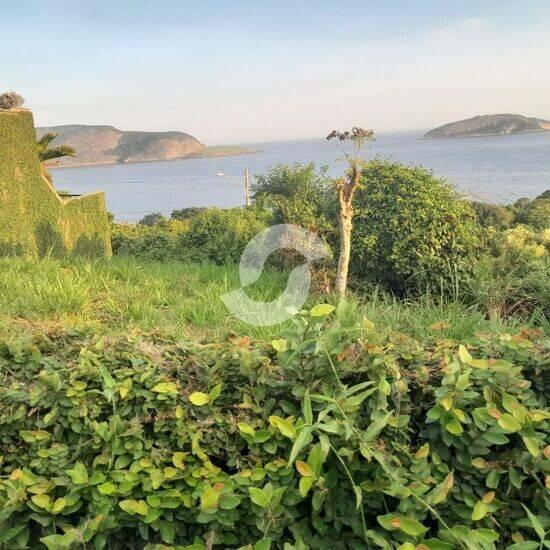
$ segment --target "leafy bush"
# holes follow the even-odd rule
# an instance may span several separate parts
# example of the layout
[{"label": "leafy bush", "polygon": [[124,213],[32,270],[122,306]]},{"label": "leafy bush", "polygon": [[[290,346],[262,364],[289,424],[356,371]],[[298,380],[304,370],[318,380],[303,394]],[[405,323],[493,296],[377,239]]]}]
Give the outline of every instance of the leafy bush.
[{"label": "leafy bush", "polygon": [[151,226],[167,221],[165,216],[159,213],[150,213],[152,214],[148,214],[141,219],[138,223],[141,225]]},{"label": "leafy bush", "polygon": [[408,167],[395,163],[377,160],[367,164],[363,172],[363,184],[356,194],[354,228],[352,244],[352,269],[356,276],[381,285],[397,293],[402,293],[407,289],[421,289],[427,285],[439,286],[441,281],[460,277],[471,268],[471,262],[478,244],[474,212],[469,204],[460,199],[449,184],[433,176],[431,172],[419,167]]},{"label": "leafy bush", "polygon": [[177,232],[169,227],[157,225],[152,226],[144,225],[113,224],[112,235],[112,247],[114,255],[127,256],[133,256],[142,259],[160,261],[169,261],[174,259],[177,239]]},{"label": "leafy bush", "polygon": [[523,202],[519,201],[516,203],[515,210],[515,219],[516,223],[528,225],[537,229],[550,229],[550,197],[545,197],[544,192],[542,195],[531,201],[527,200]]},{"label": "leafy bush", "polygon": [[229,209],[209,208],[201,211],[195,216],[187,220],[187,229],[178,236],[177,253],[178,257],[198,261],[208,260],[220,264],[228,262],[238,262],[245,247],[252,237],[270,224],[270,212],[256,208],[233,208]]},{"label": "leafy bush", "polygon": [[478,222],[483,227],[492,227],[498,229],[507,229],[514,223],[514,213],[508,207],[487,203],[475,201],[471,203],[476,213]]},{"label": "leafy bush", "polygon": [[7,92],[0,95],[0,109],[8,110],[22,107],[25,101],[23,97],[17,93],[13,91]]},{"label": "leafy bush", "polygon": [[204,207],[189,207],[184,209],[173,210],[171,214],[171,219],[176,220],[184,221],[195,216],[205,209]]},{"label": "leafy bush", "polygon": [[269,224],[270,212],[256,208],[234,208],[230,209],[204,208],[184,220],[160,218],[146,221],[151,223],[133,225],[123,224],[114,224],[112,246],[115,254],[133,256],[144,259],[160,261],[189,260],[196,262],[211,261],[219,264],[238,262],[245,247],[252,238]]},{"label": "leafy bush", "polygon": [[0,347],[0,367],[5,375],[0,382],[0,542],[10,549],[45,546],[52,550],[86,547],[101,548],[253,548],[258,549],[356,548],[446,549],[539,548],[550,523],[548,492],[550,461],[548,342],[529,332],[496,338],[480,337],[466,346],[447,340],[421,344],[401,334],[379,337],[371,322],[359,320],[348,304],[340,303],[334,323],[326,322],[333,306],[319,305],[303,315],[296,328],[269,344],[243,338],[212,345],[181,344],[150,338],[97,340],[86,334],[60,332],[41,336],[31,343],[5,342]]},{"label": "leafy bush", "polygon": [[490,232],[486,235],[487,249],[482,259],[476,263],[476,267],[466,287],[473,302],[484,307],[491,318],[504,318],[512,315],[527,316],[536,315],[541,323],[548,323],[550,316],[550,230],[538,231],[525,225],[519,225],[501,232]]},{"label": "leafy bush", "polygon": [[328,177],[326,169],[316,170],[314,163],[310,163],[305,165],[297,164],[291,166],[279,164],[272,168],[264,175],[256,175],[256,182],[253,187],[255,206],[270,210],[273,215],[273,223],[287,223],[299,225],[317,233],[329,240],[334,239],[337,223],[337,210],[336,197],[332,183]]}]

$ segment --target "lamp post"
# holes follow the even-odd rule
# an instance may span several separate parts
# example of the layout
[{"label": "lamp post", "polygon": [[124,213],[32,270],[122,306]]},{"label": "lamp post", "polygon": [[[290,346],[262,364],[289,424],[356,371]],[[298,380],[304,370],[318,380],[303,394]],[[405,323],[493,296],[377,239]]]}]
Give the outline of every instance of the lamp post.
[{"label": "lamp post", "polygon": [[245,205],[248,207],[251,203],[250,192],[250,182],[249,173],[248,169],[244,169],[244,184],[240,180],[236,178],[231,175],[224,172],[217,172],[218,177],[226,177],[230,179],[236,183],[240,186],[243,186],[244,190]]}]

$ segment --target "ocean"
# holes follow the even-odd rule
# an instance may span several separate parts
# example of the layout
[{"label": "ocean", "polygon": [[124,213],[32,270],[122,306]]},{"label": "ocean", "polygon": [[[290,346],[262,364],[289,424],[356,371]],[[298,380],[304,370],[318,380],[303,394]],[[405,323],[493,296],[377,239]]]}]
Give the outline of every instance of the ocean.
[{"label": "ocean", "polygon": [[[289,164],[314,162],[318,167],[327,166],[331,175],[341,174],[346,169],[337,144],[323,139],[309,139],[265,143],[245,144],[258,152],[232,157],[203,158],[128,164],[53,169],[55,187],[76,194],[84,194],[100,190],[105,192],[108,208],[119,221],[137,221],[147,214],[157,212],[168,215],[174,210],[194,206],[232,207],[244,204],[243,189],[230,178],[217,176],[218,172],[223,172],[240,180],[246,167],[251,175],[268,172],[269,168],[279,163]],[[508,204],[522,197],[533,198],[550,187],[550,132],[488,137],[429,140],[420,139],[424,132],[379,133],[365,158],[384,157],[408,164],[420,165],[449,180],[460,193],[477,200]]]}]

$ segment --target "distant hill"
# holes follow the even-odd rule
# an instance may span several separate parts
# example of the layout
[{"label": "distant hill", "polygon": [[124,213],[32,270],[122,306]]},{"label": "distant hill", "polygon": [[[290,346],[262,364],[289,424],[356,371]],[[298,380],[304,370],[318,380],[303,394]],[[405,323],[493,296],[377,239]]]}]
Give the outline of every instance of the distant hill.
[{"label": "distant hill", "polygon": [[165,160],[198,156],[214,156],[244,154],[252,150],[236,147],[218,147],[208,148],[192,136],[186,133],[174,131],[168,132],[154,132],[122,131],[110,126],[78,125],[36,128],[38,137],[49,132],[59,133],[53,144],[57,145],[66,144],[74,148],[77,154],[75,158],[68,157],[60,159],[55,165],[60,166],[68,166],[124,163]]},{"label": "distant hill", "polygon": [[497,114],[495,115],[488,115],[478,116],[464,120],[449,123],[429,131],[423,136],[426,138],[441,138],[464,137],[498,135],[550,131],[550,121],[536,118],[531,118],[520,115],[508,114]]}]

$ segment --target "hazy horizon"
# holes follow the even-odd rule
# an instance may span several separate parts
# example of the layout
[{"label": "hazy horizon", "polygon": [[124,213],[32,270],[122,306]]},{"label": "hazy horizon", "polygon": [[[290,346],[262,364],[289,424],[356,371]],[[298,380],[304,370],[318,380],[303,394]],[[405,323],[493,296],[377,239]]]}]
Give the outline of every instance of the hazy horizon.
[{"label": "hazy horizon", "polygon": [[550,67],[549,2],[529,0],[520,4],[509,0],[452,3],[430,0],[414,5],[400,0],[388,5],[378,2],[344,0],[339,3],[283,0],[258,2],[214,0],[208,2],[168,0],[159,5],[144,1],[47,2],[31,0],[3,7],[0,28],[8,53],[2,59],[5,89],[15,89],[25,97],[39,127],[67,124],[108,124],[124,130],[185,131],[206,144],[247,143],[320,138],[331,129],[360,125],[381,132],[421,130],[482,114],[511,113],[550,119]]}]

